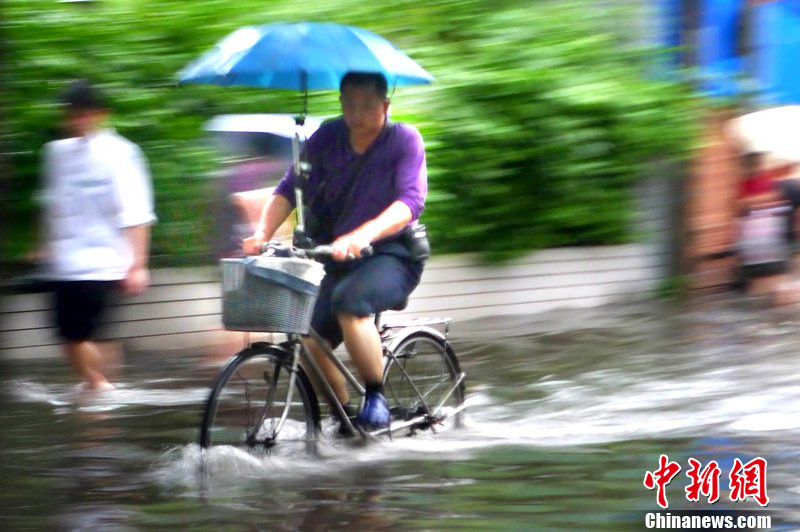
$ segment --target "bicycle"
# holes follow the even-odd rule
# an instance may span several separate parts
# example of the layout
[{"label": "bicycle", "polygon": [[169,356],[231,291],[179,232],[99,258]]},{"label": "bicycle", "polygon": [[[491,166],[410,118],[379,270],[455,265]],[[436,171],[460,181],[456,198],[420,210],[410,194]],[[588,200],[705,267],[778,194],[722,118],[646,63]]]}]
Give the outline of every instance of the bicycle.
[{"label": "bicycle", "polygon": [[266,268],[268,279],[252,265],[259,259],[223,259],[223,321],[227,329],[287,333],[287,340],[279,343],[252,342],[227,362],[215,379],[204,409],[199,442],[202,449],[225,444],[271,454],[301,450],[314,454],[321,431],[321,410],[312,378],[331,407],[334,419],[338,420],[341,434],[367,438],[404,431],[410,435],[447,425],[460,426],[463,422],[465,375],[447,338],[450,320],[446,318],[419,319],[393,323],[381,323],[381,314],[374,317],[381,338],[384,360],[383,383],[391,415],[390,428],[366,432],[354,424],[346,406],[339,402],[312,355],[303,347],[302,338],[307,334],[316,340],[359,396],[362,407],[365,389],[309,324],[316,297],[315,291],[302,283],[301,266],[318,272],[322,262],[330,257],[330,246],[301,249],[270,243],[261,258],[274,257],[297,263],[292,265],[274,261],[268,265],[294,271],[291,275]]}]

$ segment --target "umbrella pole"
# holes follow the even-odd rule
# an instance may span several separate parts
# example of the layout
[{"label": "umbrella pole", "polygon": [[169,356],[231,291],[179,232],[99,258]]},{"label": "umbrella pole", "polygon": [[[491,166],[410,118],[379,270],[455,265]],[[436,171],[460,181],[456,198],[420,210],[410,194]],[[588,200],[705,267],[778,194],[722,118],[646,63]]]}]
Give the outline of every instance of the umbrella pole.
[{"label": "umbrella pole", "polygon": [[293,141],[293,160],[295,175],[295,193],[297,216],[297,225],[294,232],[293,244],[297,247],[302,248],[309,248],[314,247],[315,243],[308,238],[305,231],[305,219],[303,193],[303,189],[307,181],[309,172],[309,164],[305,161],[301,161],[300,146],[300,132],[301,128],[304,124],[307,111],[308,85],[307,72],[304,71],[300,73],[300,82],[304,98],[304,105],[303,114],[295,117],[295,135]]},{"label": "umbrella pole", "polygon": [[305,208],[303,196],[303,190],[308,178],[309,166],[307,162],[301,160],[300,151],[300,129],[304,124],[305,116],[297,116],[295,119],[295,133],[292,144],[293,150],[293,161],[295,177],[295,192],[297,223],[294,233],[293,243],[296,247],[303,248],[310,248],[314,245],[307,236],[305,232]]}]

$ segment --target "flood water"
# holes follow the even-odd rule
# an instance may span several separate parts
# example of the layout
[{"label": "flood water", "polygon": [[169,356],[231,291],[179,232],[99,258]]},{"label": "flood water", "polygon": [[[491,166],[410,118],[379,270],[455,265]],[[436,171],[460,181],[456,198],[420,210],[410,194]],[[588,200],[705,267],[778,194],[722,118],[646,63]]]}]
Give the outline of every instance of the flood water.
[{"label": "flood water", "polygon": [[[80,394],[63,361],[2,361],[0,427],[0,530],[445,530],[644,530],[644,512],[657,510],[656,493],[643,487],[644,473],[656,470],[661,453],[683,468],[667,489],[670,510],[690,507],[684,495],[690,458],[721,465],[720,502],[694,505],[704,509],[754,509],[772,517],[772,530],[800,530],[800,309],[772,311],[754,302],[729,298],[683,306],[655,304],[553,312],[536,316],[491,319],[453,325],[451,337],[467,377],[467,425],[459,430],[384,441],[363,447],[327,442],[320,458],[257,459],[225,448],[214,457],[214,466],[205,482],[198,473],[200,455],[196,442],[203,400],[218,366],[198,354],[170,351],[127,354],[117,390],[97,396]],[[728,498],[728,473],[735,457],[745,463],[757,456],[767,459],[769,507],[761,509],[752,499],[734,504]]]}]

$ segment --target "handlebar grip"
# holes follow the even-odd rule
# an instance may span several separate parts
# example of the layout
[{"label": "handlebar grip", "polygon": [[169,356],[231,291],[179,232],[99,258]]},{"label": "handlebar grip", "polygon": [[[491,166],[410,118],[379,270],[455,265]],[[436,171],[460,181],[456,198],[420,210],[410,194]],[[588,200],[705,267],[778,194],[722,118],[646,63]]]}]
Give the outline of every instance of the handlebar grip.
[{"label": "handlebar grip", "polygon": [[[332,247],[327,245],[322,245],[305,251],[306,255],[311,259],[322,260],[332,258]],[[370,257],[374,254],[374,250],[372,246],[368,246],[363,248],[360,255],[364,258]],[[356,257],[350,256],[347,260],[352,260]]]},{"label": "handlebar grip", "polygon": [[332,246],[322,245],[321,246],[317,246],[311,249],[305,250],[305,254],[311,259],[322,260],[331,258],[332,254]]}]

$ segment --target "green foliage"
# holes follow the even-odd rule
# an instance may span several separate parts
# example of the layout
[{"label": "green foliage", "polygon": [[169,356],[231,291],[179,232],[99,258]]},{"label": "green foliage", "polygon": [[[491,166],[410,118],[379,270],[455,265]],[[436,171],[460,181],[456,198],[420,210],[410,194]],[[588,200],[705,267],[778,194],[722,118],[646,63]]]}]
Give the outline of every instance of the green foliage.
[{"label": "green foliage", "polygon": [[428,151],[433,164],[435,189],[430,202],[432,234],[453,249],[481,248],[494,257],[503,258],[535,248],[620,242],[630,238],[631,184],[642,175],[643,164],[650,158],[683,156],[688,153],[693,114],[686,93],[679,87],[645,79],[646,54],[629,49],[614,33],[598,33],[602,15],[579,15],[581,2],[562,2],[540,9],[511,9],[478,13],[449,33],[447,52],[439,54],[437,66],[438,83],[432,94],[435,122],[429,136],[438,140]]},{"label": "green foliage", "polygon": [[[303,20],[331,21],[365,27],[384,36],[409,53],[437,78],[433,87],[403,89],[395,95],[394,117],[418,125],[427,141],[430,193],[425,219],[431,229],[436,252],[481,250],[495,258],[505,258],[523,251],[552,246],[612,243],[630,239],[630,187],[649,158],[685,156],[690,146],[692,112],[684,89],[645,77],[647,58],[613,33],[600,31],[614,15],[592,11],[589,0],[556,2],[449,0],[431,3],[418,0],[399,0],[390,5],[349,0],[272,1],[99,0],[90,5],[57,3],[52,0],[7,0],[0,28],[5,36],[6,71],[2,96],[8,110],[0,141],[10,156],[12,175],[6,175],[11,235],[0,252],[6,257],[19,256],[30,249],[36,208],[32,198],[37,185],[39,148],[53,137],[60,120],[55,98],[66,81],[82,76],[97,81],[108,93],[115,109],[113,125],[123,135],[140,145],[148,158],[154,178],[159,223],[154,229],[153,252],[157,263],[193,263],[208,255],[210,185],[215,163],[200,127],[213,114],[236,112],[298,112],[302,106],[299,96],[288,92],[194,86],[176,87],[176,72],[240,25]],[[318,116],[337,112],[334,93],[311,96],[308,110]]]}]

